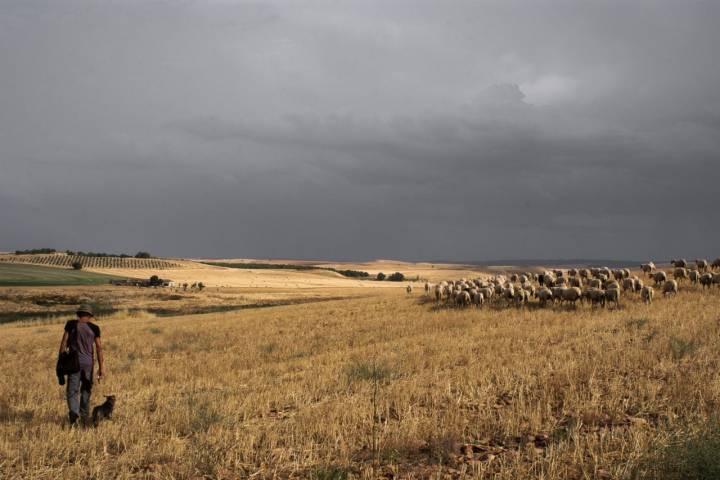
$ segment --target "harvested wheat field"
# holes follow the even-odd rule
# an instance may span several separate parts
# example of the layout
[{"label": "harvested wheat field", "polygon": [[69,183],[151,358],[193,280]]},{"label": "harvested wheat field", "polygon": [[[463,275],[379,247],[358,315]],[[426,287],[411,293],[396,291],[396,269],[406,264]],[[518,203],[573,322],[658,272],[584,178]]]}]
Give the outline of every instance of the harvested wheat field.
[{"label": "harvested wheat field", "polygon": [[706,430],[720,403],[720,293],[687,286],[676,297],[658,298],[648,307],[631,293],[618,308],[506,308],[497,306],[463,309],[440,307],[421,296],[387,289],[372,289],[366,297],[227,313],[163,318],[115,316],[97,319],[104,340],[108,377],[94,388],[93,405],[101,402],[106,393],[118,396],[114,418],[94,428],[67,428],[64,391],[52,374],[63,323],[17,323],[0,326],[0,344],[5,372],[0,381],[0,477],[10,479],[43,478],[321,478],[489,478],[586,479],[663,478],[663,466],[684,451],[676,444]]}]

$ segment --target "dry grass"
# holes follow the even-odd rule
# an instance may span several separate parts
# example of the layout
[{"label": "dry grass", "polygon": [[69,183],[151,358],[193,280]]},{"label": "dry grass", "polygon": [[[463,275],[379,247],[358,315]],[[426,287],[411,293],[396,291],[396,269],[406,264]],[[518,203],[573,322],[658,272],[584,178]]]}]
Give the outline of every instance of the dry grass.
[{"label": "dry grass", "polygon": [[[91,304],[104,315],[112,311],[121,310],[159,310],[182,313],[196,311],[214,307],[248,306],[262,304],[297,303],[328,299],[368,295],[371,290],[352,287],[348,288],[231,288],[209,287],[201,291],[179,288],[145,288],[105,285],[87,286],[15,287],[0,288],[0,323],[19,314],[28,319],[39,318],[60,314],[71,314],[79,304]],[[405,286],[394,284],[398,291]]]},{"label": "dry grass", "polygon": [[445,478],[559,479],[628,478],[679,431],[700,429],[717,410],[720,393],[720,294],[685,289],[676,298],[658,299],[650,308],[627,298],[620,310],[439,309],[393,290],[375,289],[370,297],[222,314],[166,318],[100,318],[110,375],[105,383],[96,386],[93,402],[98,404],[103,393],[118,395],[116,418],[92,430],[65,429],[63,392],[52,372],[62,325],[0,325],[0,345],[5,373],[0,379],[0,478],[272,478]]}]

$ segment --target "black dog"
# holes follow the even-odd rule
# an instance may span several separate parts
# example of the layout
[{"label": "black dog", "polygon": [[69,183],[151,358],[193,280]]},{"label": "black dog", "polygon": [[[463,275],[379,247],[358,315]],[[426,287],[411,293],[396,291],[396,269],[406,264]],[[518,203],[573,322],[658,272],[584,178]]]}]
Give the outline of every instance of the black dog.
[{"label": "black dog", "polygon": [[93,425],[97,426],[102,419],[111,418],[115,403],[115,395],[111,395],[106,397],[106,401],[102,404],[94,407],[92,414]]}]

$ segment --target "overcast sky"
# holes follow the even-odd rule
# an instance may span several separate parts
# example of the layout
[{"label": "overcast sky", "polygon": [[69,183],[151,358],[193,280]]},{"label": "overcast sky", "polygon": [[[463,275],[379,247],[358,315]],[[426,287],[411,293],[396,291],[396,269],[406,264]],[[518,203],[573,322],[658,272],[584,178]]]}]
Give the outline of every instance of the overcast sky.
[{"label": "overcast sky", "polygon": [[127,252],[142,250],[172,256],[362,259],[382,258],[479,260],[498,258],[588,258],[653,259],[720,256],[720,1],[395,1],[148,1],[0,0],[0,250],[35,247]]}]

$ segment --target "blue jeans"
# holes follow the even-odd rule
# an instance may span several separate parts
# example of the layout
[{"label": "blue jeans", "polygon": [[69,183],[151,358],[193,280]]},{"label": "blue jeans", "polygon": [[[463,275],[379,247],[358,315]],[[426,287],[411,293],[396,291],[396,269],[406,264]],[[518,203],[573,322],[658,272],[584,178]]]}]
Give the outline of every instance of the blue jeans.
[{"label": "blue jeans", "polygon": [[67,386],[66,395],[69,412],[69,422],[75,424],[79,417],[87,418],[89,414],[89,408],[92,385],[92,376],[88,380],[85,372],[82,369],[81,371],[67,376]]}]

